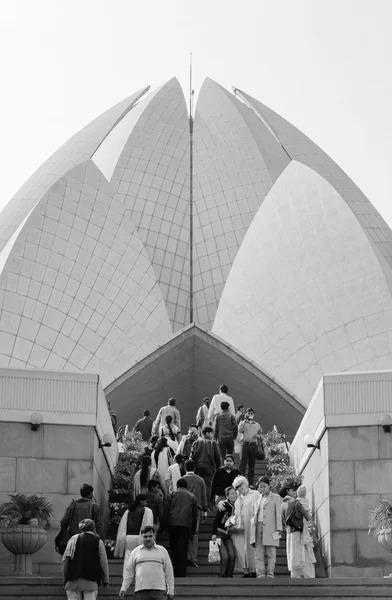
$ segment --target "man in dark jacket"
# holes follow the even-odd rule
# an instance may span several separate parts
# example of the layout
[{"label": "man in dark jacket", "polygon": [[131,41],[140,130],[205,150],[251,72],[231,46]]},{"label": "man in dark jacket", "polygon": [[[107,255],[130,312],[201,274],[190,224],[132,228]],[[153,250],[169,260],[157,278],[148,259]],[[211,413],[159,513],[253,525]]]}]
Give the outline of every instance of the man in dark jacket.
[{"label": "man in dark jacket", "polygon": [[103,539],[103,531],[100,514],[100,507],[93,499],[93,488],[91,485],[84,483],[80,489],[81,498],[77,500],[73,500],[66,510],[64,515],[60,522],[60,526],[62,530],[68,530],[72,536],[79,533],[79,522],[85,519],[90,519],[94,521],[97,534]]},{"label": "man in dark jacket", "polygon": [[75,600],[82,597],[86,600],[95,600],[98,592],[98,587],[102,582],[105,588],[109,585],[109,572],[108,565],[104,543],[95,532],[95,523],[90,519],[85,519],[80,522],[78,527],[80,535],[71,538],[68,543],[63,558],[63,568],[65,589],[69,600]]},{"label": "man in dark jacket", "polygon": [[197,567],[199,566],[197,560],[198,550],[199,528],[202,512],[205,519],[207,518],[207,511],[208,505],[206,487],[203,479],[198,475],[194,473],[195,465],[194,460],[186,460],[185,465],[186,473],[183,478],[187,483],[188,489],[195,497],[197,502],[198,512],[196,531],[189,543],[188,554],[188,563]]},{"label": "man in dark jacket", "polygon": [[234,460],[231,454],[227,454],[224,459],[224,465],[220,468],[215,471],[213,480],[212,485],[212,489],[211,493],[213,502],[214,500],[216,505],[218,502],[226,500],[225,491],[227,487],[231,486],[235,478],[240,474],[238,469],[235,468]]},{"label": "man in dark jacket", "polygon": [[195,496],[188,491],[186,479],[182,478],[177,481],[177,490],[170,493],[168,500],[170,548],[175,577],[185,577],[186,575],[188,544],[191,537],[196,533],[197,523],[197,502]]},{"label": "man in dark jacket", "polygon": [[213,477],[215,470],[219,468],[221,463],[221,457],[218,445],[213,439],[213,431],[212,427],[208,426],[203,429],[203,438],[200,438],[193,444],[190,457],[195,463],[195,473],[204,479],[207,492],[207,501],[211,502],[211,486]]},{"label": "man in dark jacket", "polygon": [[136,423],[134,427],[134,432],[140,432],[142,436],[143,442],[149,442],[152,433],[153,421],[150,416],[150,410],[145,410],[143,414],[143,418],[139,419]]},{"label": "man in dark jacket", "polygon": [[235,416],[231,414],[230,409],[229,411],[230,406],[228,402],[222,401],[220,406],[222,411],[221,413],[217,415],[215,423],[215,433],[214,435],[215,439],[218,443],[222,460],[228,454],[232,454],[234,450],[234,441],[238,433],[238,425]]}]

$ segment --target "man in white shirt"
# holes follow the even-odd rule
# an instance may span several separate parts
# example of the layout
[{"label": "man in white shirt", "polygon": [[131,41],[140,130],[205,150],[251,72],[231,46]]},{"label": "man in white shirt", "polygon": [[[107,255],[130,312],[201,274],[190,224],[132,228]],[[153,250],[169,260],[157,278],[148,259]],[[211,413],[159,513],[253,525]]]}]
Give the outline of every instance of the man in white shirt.
[{"label": "man in white shirt", "polygon": [[123,578],[121,589],[119,593],[120,598],[124,598],[127,590],[132,583],[136,584],[134,595],[135,600],[167,600],[173,600],[174,596],[174,577],[172,564],[167,550],[162,546],[156,544],[155,541],[154,529],[150,526],[145,526],[141,532],[144,543],[133,550],[127,563],[124,567]]},{"label": "man in white shirt", "polygon": [[176,406],[176,399],[172,397],[168,401],[167,406],[162,407],[159,411],[155,420],[153,424],[152,433],[159,436],[161,435],[161,430],[166,424],[165,420],[168,415],[172,416],[172,424],[178,427],[181,432],[181,422],[180,413]]},{"label": "man in white shirt", "polygon": [[213,396],[212,400],[210,404],[207,418],[210,426],[215,428],[215,421],[217,414],[222,412],[221,406],[221,402],[229,402],[229,411],[234,417],[235,413],[235,410],[233,398],[228,395],[228,385],[222,384],[219,389],[219,393]]}]

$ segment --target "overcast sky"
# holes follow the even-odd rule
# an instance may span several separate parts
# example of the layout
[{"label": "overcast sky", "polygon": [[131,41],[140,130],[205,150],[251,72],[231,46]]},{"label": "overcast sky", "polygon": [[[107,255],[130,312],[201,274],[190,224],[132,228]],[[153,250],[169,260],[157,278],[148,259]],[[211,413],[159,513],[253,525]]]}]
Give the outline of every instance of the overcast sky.
[{"label": "overcast sky", "polygon": [[0,43],[2,90],[0,98],[0,147],[2,171],[0,211],[36,168],[69,137],[99,114],[144,85],[157,86],[176,75],[187,92],[189,51],[193,53],[195,92],[207,75],[229,89],[232,84],[249,93],[293,123],[326,151],[350,176],[392,226],[392,211],[390,186],[392,155],[392,85],[391,81],[392,41],[391,28],[392,0],[199,0],[192,2],[181,0],[1,0]]}]

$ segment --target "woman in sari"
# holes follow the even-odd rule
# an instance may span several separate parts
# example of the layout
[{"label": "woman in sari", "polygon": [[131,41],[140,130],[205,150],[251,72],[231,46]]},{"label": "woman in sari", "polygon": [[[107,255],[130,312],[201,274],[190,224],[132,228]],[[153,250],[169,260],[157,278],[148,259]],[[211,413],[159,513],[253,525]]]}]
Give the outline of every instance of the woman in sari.
[{"label": "woman in sari", "polygon": [[237,476],[233,482],[233,486],[238,495],[234,505],[236,523],[232,535],[232,537],[237,557],[237,566],[244,570],[244,578],[256,577],[255,560],[255,551],[251,544],[251,519],[253,515],[253,507],[255,502],[259,495],[259,492],[250,489],[248,481],[244,476]]},{"label": "woman in sari", "polygon": [[283,487],[278,494],[283,498],[282,509],[282,521],[286,528],[287,535],[286,542],[286,547],[288,567],[292,578],[315,578],[315,572],[314,565],[316,561],[313,549],[313,542],[307,526],[304,526],[304,518],[307,522],[311,522],[311,516],[309,512],[301,502],[296,499],[296,492],[293,488]]},{"label": "woman in sari", "polygon": [[[175,453],[173,449],[168,446],[168,442],[166,437],[161,437],[158,441],[155,449],[151,456],[152,460],[152,466],[158,470],[163,482],[167,471],[169,467],[173,462]],[[163,485],[162,490],[166,489]]]},{"label": "woman in sari", "polygon": [[161,437],[166,437],[169,447],[173,449],[175,453],[178,451],[179,443],[182,437],[180,430],[177,426],[172,423],[173,419],[171,415],[167,415],[165,419],[165,424],[161,427],[160,432]]},{"label": "woman in sari", "polygon": [[124,568],[128,560],[133,549],[142,543],[140,532],[146,525],[153,527],[154,523],[153,513],[151,509],[146,506],[148,497],[144,494],[138,494],[128,510],[127,509],[121,519],[118,530],[114,554],[115,557],[120,558],[124,557]]},{"label": "woman in sari", "polygon": [[164,481],[161,477],[157,468],[151,467],[152,461],[150,456],[144,456],[142,460],[142,468],[138,471],[136,473],[134,477],[134,498],[140,494],[147,494],[148,490],[148,485],[149,481],[154,480],[158,482],[164,490]]}]

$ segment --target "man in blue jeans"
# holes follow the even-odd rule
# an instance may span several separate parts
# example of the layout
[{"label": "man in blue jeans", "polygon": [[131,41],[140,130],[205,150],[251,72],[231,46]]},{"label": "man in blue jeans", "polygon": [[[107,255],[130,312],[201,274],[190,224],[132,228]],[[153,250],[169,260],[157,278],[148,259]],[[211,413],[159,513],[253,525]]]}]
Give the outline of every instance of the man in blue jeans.
[{"label": "man in blue jeans", "polygon": [[246,411],[244,420],[239,423],[238,431],[241,435],[241,446],[239,470],[241,475],[246,476],[246,471],[247,465],[249,465],[248,478],[249,485],[253,485],[255,465],[258,446],[259,443],[262,439],[262,429],[259,423],[254,420],[254,412],[253,408],[248,408]]}]

